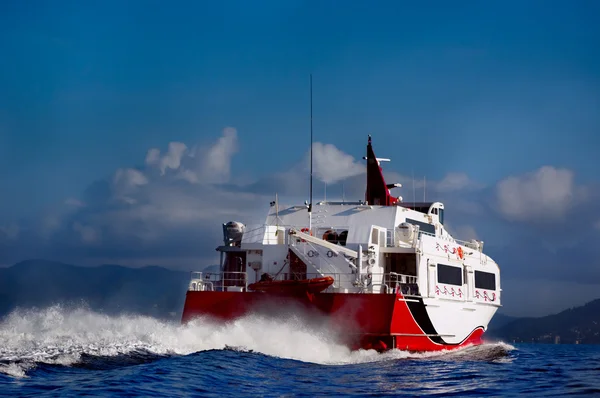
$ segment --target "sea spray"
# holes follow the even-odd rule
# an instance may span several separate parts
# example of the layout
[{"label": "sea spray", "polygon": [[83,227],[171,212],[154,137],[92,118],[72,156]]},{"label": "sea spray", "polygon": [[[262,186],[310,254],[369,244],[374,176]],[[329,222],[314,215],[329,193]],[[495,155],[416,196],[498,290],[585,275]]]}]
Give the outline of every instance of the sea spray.
[{"label": "sea spray", "polygon": [[[207,318],[198,318],[184,325],[162,321],[147,316],[129,315],[112,316],[92,311],[84,307],[75,308],[57,305],[40,310],[16,310],[0,321],[0,372],[19,377],[25,376],[26,372],[40,363],[68,366],[80,363],[85,356],[102,357],[133,356],[145,353],[156,356],[186,355],[202,351],[233,348],[256,352],[271,356],[327,365],[337,365],[407,358],[443,357],[444,353],[426,353],[416,354],[395,350],[382,354],[372,350],[351,351],[347,346],[339,342],[338,335],[317,318],[307,318],[302,314],[291,314],[275,318],[262,314],[252,314],[226,323],[213,321]],[[492,349],[506,352],[514,348],[508,345],[494,344]]]}]

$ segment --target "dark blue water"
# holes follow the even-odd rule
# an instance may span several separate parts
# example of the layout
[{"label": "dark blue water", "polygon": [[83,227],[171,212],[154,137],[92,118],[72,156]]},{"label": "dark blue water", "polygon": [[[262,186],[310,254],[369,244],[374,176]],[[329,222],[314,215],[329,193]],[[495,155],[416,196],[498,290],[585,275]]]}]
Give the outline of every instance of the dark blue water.
[{"label": "dark blue water", "polygon": [[41,311],[17,312],[0,321],[0,394],[8,396],[231,396],[357,396],[378,395],[415,396],[429,395],[448,396],[531,396],[600,395],[600,346],[568,345],[545,345],[492,343],[451,352],[434,354],[411,354],[397,350],[382,354],[371,351],[351,352],[335,341],[328,331],[303,319],[291,317],[281,322],[258,317],[249,317],[227,325],[216,325],[201,321],[184,326],[162,322],[151,318],[134,316],[111,317],[81,309],[71,310],[54,307]]}]

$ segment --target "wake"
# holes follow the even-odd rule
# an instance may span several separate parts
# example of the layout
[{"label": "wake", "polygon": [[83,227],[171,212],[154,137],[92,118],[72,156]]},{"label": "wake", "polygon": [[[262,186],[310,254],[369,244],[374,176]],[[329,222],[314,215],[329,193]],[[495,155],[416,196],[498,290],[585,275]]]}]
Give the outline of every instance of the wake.
[{"label": "wake", "polygon": [[337,335],[317,322],[298,315],[290,315],[285,318],[272,319],[262,315],[249,315],[229,323],[215,323],[207,319],[199,318],[185,325],[162,321],[150,317],[131,315],[109,316],[83,308],[69,309],[57,305],[41,310],[16,310],[0,321],[0,372],[15,377],[26,377],[28,372],[39,364],[47,364],[67,366],[81,366],[101,358],[103,363],[125,364],[146,362],[169,356],[180,356],[210,350],[234,349],[259,353],[271,356],[325,365],[343,365],[386,360],[434,358],[448,360],[493,360],[505,357],[514,347],[503,343],[489,344],[445,352],[416,354],[398,350],[393,350],[380,354],[373,350],[352,351],[340,341]]}]

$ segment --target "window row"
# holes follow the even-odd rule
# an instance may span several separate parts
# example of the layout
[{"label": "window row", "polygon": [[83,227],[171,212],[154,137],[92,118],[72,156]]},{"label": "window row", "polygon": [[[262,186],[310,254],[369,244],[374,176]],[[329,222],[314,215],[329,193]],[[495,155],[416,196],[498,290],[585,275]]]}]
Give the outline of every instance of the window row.
[{"label": "window row", "polygon": [[[438,283],[460,286],[463,286],[463,271],[462,267],[450,266],[451,265],[437,264],[437,277]],[[496,274],[482,271],[475,271],[475,287],[481,289],[492,290],[496,290]]]}]

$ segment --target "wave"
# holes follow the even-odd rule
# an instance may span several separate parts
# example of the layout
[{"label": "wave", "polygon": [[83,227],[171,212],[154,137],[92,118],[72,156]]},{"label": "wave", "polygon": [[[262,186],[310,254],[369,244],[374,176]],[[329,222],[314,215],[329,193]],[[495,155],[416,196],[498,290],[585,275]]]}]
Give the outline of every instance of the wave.
[{"label": "wave", "polygon": [[382,354],[372,350],[352,351],[339,340],[337,335],[317,321],[297,314],[275,319],[259,314],[252,314],[227,323],[217,323],[207,319],[199,318],[184,325],[159,320],[151,317],[135,315],[110,316],[83,308],[70,308],[56,305],[42,310],[16,310],[0,321],[0,372],[15,377],[26,377],[28,372],[39,364],[91,367],[106,367],[145,362],[168,356],[180,356],[210,350],[234,349],[324,365],[343,365],[386,360],[440,358],[446,360],[494,360],[505,357],[515,347],[502,343],[496,343],[444,352],[430,353],[411,353],[394,349]]}]

